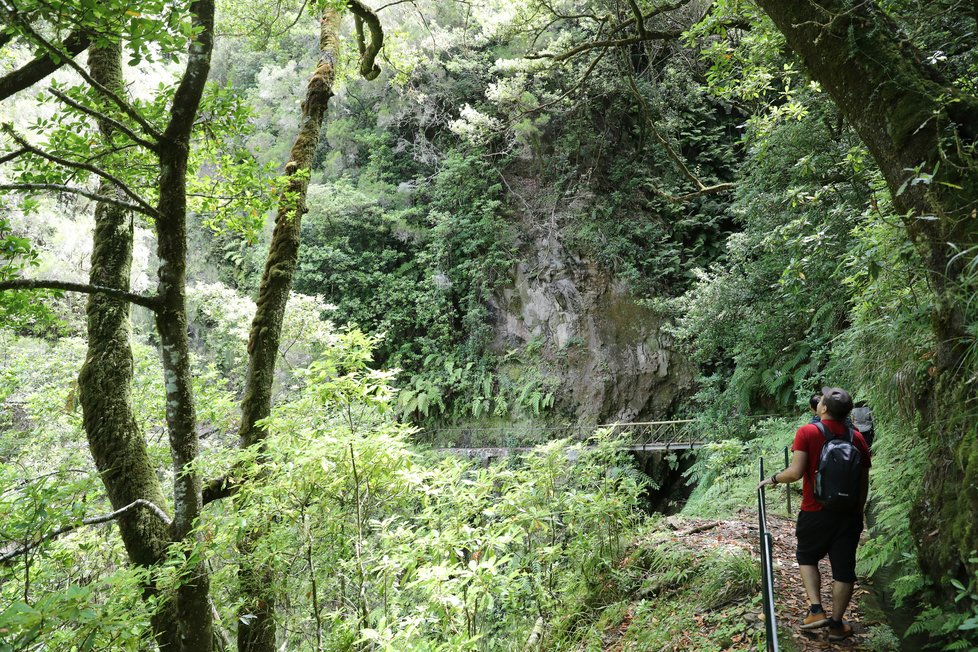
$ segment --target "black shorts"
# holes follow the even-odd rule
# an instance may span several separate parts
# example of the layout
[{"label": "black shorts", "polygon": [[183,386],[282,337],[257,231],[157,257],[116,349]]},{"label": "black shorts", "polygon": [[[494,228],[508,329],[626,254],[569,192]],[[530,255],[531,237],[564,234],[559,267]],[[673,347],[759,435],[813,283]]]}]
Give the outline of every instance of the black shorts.
[{"label": "black shorts", "polygon": [[800,565],[815,565],[828,554],[830,561],[833,579],[840,582],[851,583],[856,581],[855,568],[856,550],[863,527],[862,513],[844,513],[824,511],[809,512],[800,511],[796,525],[797,547],[797,560]]}]

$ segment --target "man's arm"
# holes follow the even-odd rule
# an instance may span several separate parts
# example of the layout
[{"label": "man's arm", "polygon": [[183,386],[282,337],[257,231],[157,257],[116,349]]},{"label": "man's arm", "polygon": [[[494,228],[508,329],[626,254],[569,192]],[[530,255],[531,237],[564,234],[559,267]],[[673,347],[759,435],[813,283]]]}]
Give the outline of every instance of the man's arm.
[{"label": "man's arm", "polygon": [[758,488],[769,485],[790,483],[801,479],[804,475],[807,468],[807,452],[804,451],[794,450],[790,465],[785,470],[775,473],[772,477],[766,478],[759,483]]}]

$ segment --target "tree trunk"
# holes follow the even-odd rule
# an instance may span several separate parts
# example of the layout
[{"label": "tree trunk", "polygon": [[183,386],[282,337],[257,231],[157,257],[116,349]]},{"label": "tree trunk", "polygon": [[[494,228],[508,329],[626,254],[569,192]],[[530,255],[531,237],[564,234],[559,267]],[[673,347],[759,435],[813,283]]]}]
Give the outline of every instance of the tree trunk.
[{"label": "tree trunk", "polygon": [[[249,359],[239,434],[242,446],[263,446],[267,430],[256,423],[269,416],[275,369],[284,315],[298,259],[302,215],[306,212],[305,203],[313,154],[317,146],[332,90],[339,53],[339,29],[341,13],[332,6],[324,10],[321,22],[319,63],[309,82],[300,120],[300,129],[292,147],[286,169],[290,181],[280,197],[273,234],[260,288],[248,345]],[[244,560],[238,575],[243,601],[238,622],[238,648],[240,652],[275,652],[274,594],[271,567],[251,554],[264,530],[260,527],[246,533],[238,548]]]},{"label": "tree trunk", "polygon": [[770,0],[757,0],[805,63],[810,73],[830,94],[868,148],[884,176],[908,230],[924,260],[934,298],[932,326],[936,344],[933,356],[933,379],[919,403],[928,406],[922,420],[924,433],[935,443],[934,465],[926,472],[924,489],[911,521],[920,549],[920,563],[935,581],[968,568],[978,572],[978,564],[967,561],[978,546],[978,533],[973,516],[978,510],[978,446],[975,442],[973,421],[962,417],[962,399],[974,396],[964,382],[965,358],[974,341],[966,329],[964,303],[974,290],[965,269],[978,250],[978,163],[969,149],[978,137],[978,98],[958,91],[923,63],[920,53],[900,36],[899,30],[874,2]]},{"label": "tree trunk", "polygon": [[[191,5],[194,29],[198,31],[191,43],[185,72],[174,95],[169,123],[160,140],[159,151],[160,167],[158,217],[155,223],[157,239],[159,308],[156,315],[156,324],[161,343],[166,397],[166,419],[174,476],[174,517],[171,526],[171,537],[175,542],[200,547],[200,534],[194,530],[202,510],[201,481],[194,464],[199,450],[190,361],[185,293],[187,200],[186,193],[187,164],[190,147],[190,137],[210,68],[210,58],[213,45],[214,5],[213,0],[195,0]],[[213,620],[209,600],[209,577],[200,555],[187,555],[182,582],[177,589],[177,617],[183,651],[211,651],[213,640]]]},{"label": "tree trunk", "polygon": [[[133,365],[130,341],[130,305],[127,300],[93,293],[87,303],[88,352],[79,376],[79,393],[89,447],[113,508],[118,510],[138,499],[147,500],[165,510],[166,501],[132,411],[131,392]],[[131,215],[119,207],[100,202],[96,207],[90,277],[90,284],[129,290],[134,225]],[[170,540],[167,525],[148,509],[132,509],[117,520],[130,561],[144,567],[151,567],[163,561]],[[124,91],[120,44],[116,43],[90,50],[89,61],[92,78],[121,95]],[[179,649],[179,637],[172,611],[173,603],[166,603],[152,622],[157,640],[163,650]],[[112,183],[102,180],[98,194],[116,197],[121,194]],[[111,138],[112,126],[99,124],[103,138]],[[158,593],[151,584],[145,590],[147,597]]]},{"label": "tree trunk", "polygon": [[[174,476],[174,518],[171,527],[171,538],[177,542],[193,540],[193,545],[199,545],[199,535],[193,530],[202,510],[201,482],[194,463],[199,451],[190,362],[185,293],[186,241],[186,201],[185,192],[187,143],[167,143],[161,149],[160,218],[157,222],[157,253],[160,261],[158,291],[162,304],[155,317],[161,344],[166,396],[166,419]],[[177,616],[180,626],[182,642],[185,650],[209,650],[212,639],[212,620],[208,602],[209,582],[205,567],[199,559],[193,561],[188,556],[184,580],[177,590]]]}]

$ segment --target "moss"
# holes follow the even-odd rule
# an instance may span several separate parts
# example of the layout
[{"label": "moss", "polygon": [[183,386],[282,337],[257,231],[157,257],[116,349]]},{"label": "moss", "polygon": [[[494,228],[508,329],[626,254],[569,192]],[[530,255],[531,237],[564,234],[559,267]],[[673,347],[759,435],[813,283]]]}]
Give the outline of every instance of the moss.
[{"label": "moss", "polygon": [[[932,449],[931,466],[925,473],[923,490],[910,517],[912,531],[919,546],[919,559],[922,568],[936,586],[942,587],[950,597],[952,593],[948,580],[954,577],[967,585],[978,572],[978,564],[975,560],[978,549],[978,530],[975,525],[975,516],[978,511],[978,443],[973,426],[961,409],[967,397],[966,391],[960,388],[953,392],[949,391],[937,405],[930,421],[941,424],[949,424],[936,429],[931,436]],[[938,394],[946,382],[934,391]]]},{"label": "moss", "polygon": [[963,470],[960,476],[960,483],[955,483],[948,492],[952,494],[944,507],[942,521],[946,521],[945,528],[947,532],[941,543],[942,557],[946,559],[949,568],[961,571],[956,574],[966,583],[978,574],[978,532],[975,525],[978,512],[978,441],[973,433],[967,433],[961,440],[955,453],[954,466]]},{"label": "moss", "polygon": [[659,316],[651,310],[637,303],[627,296],[610,292],[604,299],[598,309],[601,320],[602,337],[614,341],[619,344],[636,343],[643,341],[659,322]]},{"label": "moss", "polygon": [[910,101],[907,96],[902,95],[891,104],[892,108],[886,116],[886,122],[887,132],[894,145],[899,148],[905,147],[911,137],[933,118],[934,106],[933,99],[928,95],[934,90],[920,88],[918,92],[917,101]]}]

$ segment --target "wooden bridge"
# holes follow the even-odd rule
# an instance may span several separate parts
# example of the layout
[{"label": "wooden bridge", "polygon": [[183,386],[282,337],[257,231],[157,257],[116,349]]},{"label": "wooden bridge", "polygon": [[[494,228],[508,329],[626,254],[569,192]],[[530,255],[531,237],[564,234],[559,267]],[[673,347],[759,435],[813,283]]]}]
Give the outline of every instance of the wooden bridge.
[{"label": "wooden bridge", "polygon": [[[487,462],[512,455],[518,455],[532,450],[531,446],[523,445],[487,447],[468,443],[486,440],[490,434],[496,439],[518,434],[523,441],[542,441],[565,438],[586,442],[596,431],[603,430],[632,443],[625,446],[625,450],[637,453],[652,452],[685,451],[702,446],[705,442],[692,426],[694,420],[674,420],[668,421],[604,424],[589,426],[558,426],[515,428],[452,428],[426,431],[432,434],[453,434],[457,445],[435,449],[441,452],[461,457],[474,458]],[[576,456],[576,451],[568,451],[568,456],[572,461]]]}]

